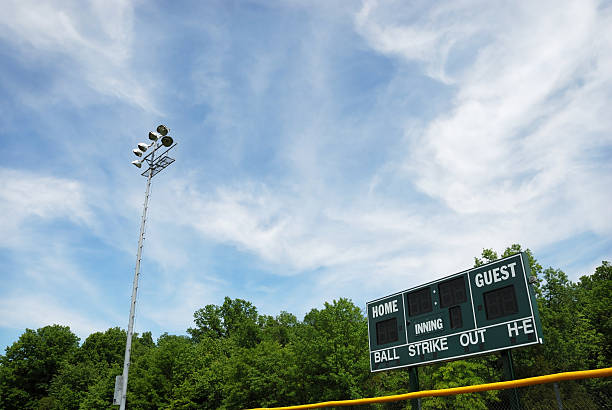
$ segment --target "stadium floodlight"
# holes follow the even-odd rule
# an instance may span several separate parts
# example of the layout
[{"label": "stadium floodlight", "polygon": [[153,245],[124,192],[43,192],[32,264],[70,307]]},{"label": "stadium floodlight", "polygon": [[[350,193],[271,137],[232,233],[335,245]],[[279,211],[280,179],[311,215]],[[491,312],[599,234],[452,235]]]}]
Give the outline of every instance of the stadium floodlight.
[{"label": "stadium floodlight", "polygon": [[133,152],[136,156],[141,157],[143,153],[140,149],[133,149]]},{"label": "stadium floodlight", "polygon": [[142,164],[142,161],[138,160],[134,160],[136,161],[132,161],[132,164],[136,166],[137,168],[141,168]]},{"label": "stadium floodlight", "polygon": [[157,132],[163,136],[165,136],[168,134],[169,130],[165,125],[162,124],[157,127]]},{"label": "stadium floodlight", "polygon": [[173,143],[173,138],[169,136],[166,135],[161,138],[161,143],[166,147],[170,147]]},{"label": "stadium floodlight", "polygon": [[157,139],[162,137],[162,135],[157,132],[149,132],[149,139],[153,141],[156,141],[159,140]]},{"label": "stadium floodlight", "polygon": [[145,152],[148,148],[150,146],[145,143],[142,142],[137,144],[138,148],[143,152]]}]

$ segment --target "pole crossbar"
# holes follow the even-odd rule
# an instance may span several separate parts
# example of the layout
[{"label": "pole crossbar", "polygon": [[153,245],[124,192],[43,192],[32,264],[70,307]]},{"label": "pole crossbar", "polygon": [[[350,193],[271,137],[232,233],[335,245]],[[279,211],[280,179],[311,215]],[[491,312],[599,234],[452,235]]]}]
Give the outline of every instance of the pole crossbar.
[{"label": "pole crossbar", "polygon": [[289,406],[283,407],[257,408],[249,410],[277,409],[282,410],[325,408],[323,407],[348,406],[398,401],[428,397],[436,397],[478,392],[493,390],[500,390],[570,380],[574,380],[590,378],[608,377],[612,376],[612,367],[607,368],[581,371],[566,372],[533,377],[502,382],[498,382],[444,389],[421,391],[389,396],[324,402],[311,404]]}]

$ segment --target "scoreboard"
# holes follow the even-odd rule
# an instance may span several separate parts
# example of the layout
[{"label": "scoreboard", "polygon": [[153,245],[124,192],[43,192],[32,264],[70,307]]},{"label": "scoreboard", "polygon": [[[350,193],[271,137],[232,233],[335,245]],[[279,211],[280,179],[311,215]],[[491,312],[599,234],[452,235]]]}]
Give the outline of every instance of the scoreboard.
[{"label": "scoreboard", "polygon": [[524,252],[505,258],[382,298],[367,303],[370,364],[372,372],[462,358],[517,347],[543,343],[541,326],[527,258]]}]

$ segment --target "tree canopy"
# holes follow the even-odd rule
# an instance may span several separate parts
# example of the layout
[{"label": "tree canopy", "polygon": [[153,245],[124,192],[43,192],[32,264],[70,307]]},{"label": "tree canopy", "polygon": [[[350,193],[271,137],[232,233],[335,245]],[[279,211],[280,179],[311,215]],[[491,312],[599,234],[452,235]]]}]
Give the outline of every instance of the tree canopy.
[{"label": "tree canopy", "polygon": [[[281,312],[276,316],[262,315],[250,301],[226,297],[221,305],[208,304],[194,313],[194,323],[185,336],[164,334],[154,341],[149,331],[134,337],[128,392],[128,407],[139,409],[232,409],[267,406],[276,406],[404,393],[410,390],[407,370],[369,373],[367,324],[364,312],[349,299],[340,298],[312,310],[300,321],[291,313]],[[82,342],[66,326],[50,325],[36,330],[28,329],[0,357],[0,409],[111,409],[115,377],[122,372],[126,332],[118,327],[91,334]],[[536,292],[544,331],[544,344],[514,350],[517,378],[563,371],[608,367],[612,362],[612,266],[606,260],[592,273],[573,283],[560,269],[542,268],[527,249],[532,274],[537,276]],[[481,383],[501,380],[501,364],[495,354],[419,367],[421,389],[435,389]],[[423,400],[423,408],[487,409],[503,398],[498,391],[481,394]],[[571,392],[568,404],[591,403],[609,399],[610,381],[603,379],[565,385]],[[495,250],[486,249],[474,260],[477,266],[499,258]],[[524,405],[538,403],[540,391],[536,387],[521,395]],[[500,255],[504,257],[521,251],[520,245],[511,245]],[[409,403],[394,403],[389,408],[404,408]]]}]

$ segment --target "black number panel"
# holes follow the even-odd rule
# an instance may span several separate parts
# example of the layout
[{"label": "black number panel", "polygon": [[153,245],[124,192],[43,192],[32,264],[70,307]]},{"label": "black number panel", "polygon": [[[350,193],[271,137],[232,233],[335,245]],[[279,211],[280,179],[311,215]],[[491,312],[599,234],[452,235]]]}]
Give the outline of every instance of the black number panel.
[{"label": "black number panel", "polygon": [[486,316],[487,320],[491,320],[512,315],[518,313],[518,307],[514,285],[504,287],[483,294],[485,307]]},{"label": "black number panel", "polygon": [[398,341],[398,335],[397,318],[392,318],[387,320],[381,321],[376,323],[376,328],[377,344],[382,345]]}]

